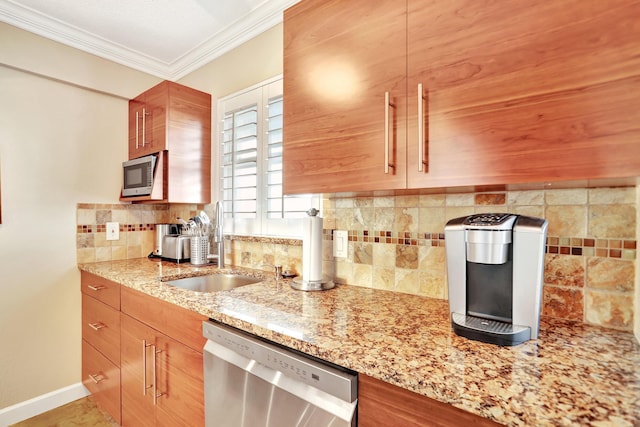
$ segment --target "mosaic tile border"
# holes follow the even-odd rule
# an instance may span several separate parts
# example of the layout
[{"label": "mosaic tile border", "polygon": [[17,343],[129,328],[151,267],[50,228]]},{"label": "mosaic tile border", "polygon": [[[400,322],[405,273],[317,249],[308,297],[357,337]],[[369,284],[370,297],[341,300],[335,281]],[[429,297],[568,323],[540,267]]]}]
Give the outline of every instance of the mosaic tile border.
[{"label": "mosaic tile border", "polygon": [[[546,253],[555,254],[583,256],[591,256],[635,260],[637,252],[637,241],[629,239],[613,239],[570,237],[547,236]],[[443,233],[430,233],[354,230],[348,230],[348,240],[352,242],[382,243],[411,246],[424,246],[445,247],[445,237]],[[332,239],[332,230],[325,230],[325,238]]]},{"label": "mosaic tile border", "polygon": [[[119,223],[119,230],[121,233],[125,232],[148,231],[155,231],[155,224],[127,224]],[[106,232],[106,224],[94,224],[92,225],[77,225],[77,230],[76,230],[78,234],[94,233],[101,232]]]},{"label": "mosaic tile border", "polygon": [[[570,237],[548,236],[546,244],[546,253],[554,254],[611,258],[635,260],[637,253],[637,241],[629,239],[613,239]],[[348,238],[350,242],[391,244],[410,246],[422,246],[445,247],[445,233],[430,233],[357,230],[348,230]],[[228,235],[224,237],[230,240],[300,246],[303,242],[299,239],[257,236]],[[120,232],[155,231],[155,224],[120,224]],[[105,223],[95,225],[77,225],[77,234],[107,232]],[[333,229],[323,229],[323,240],[333,240]]]}]

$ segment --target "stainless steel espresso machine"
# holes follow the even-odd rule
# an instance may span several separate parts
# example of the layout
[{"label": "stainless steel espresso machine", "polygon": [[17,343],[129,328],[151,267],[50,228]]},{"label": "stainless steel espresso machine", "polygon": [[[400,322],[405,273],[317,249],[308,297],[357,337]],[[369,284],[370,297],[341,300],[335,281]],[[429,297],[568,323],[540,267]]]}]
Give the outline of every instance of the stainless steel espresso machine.
[{"label": "stainless steel espresso machine", "polygon": [[506,346],[516,345],[538,337],[542,292],[545,248],[548,222],[543,219],[506,213],[486,213],[452,219],[445,225],[445,232],[449,301],[452,327],[456,334],[475,340]]}]

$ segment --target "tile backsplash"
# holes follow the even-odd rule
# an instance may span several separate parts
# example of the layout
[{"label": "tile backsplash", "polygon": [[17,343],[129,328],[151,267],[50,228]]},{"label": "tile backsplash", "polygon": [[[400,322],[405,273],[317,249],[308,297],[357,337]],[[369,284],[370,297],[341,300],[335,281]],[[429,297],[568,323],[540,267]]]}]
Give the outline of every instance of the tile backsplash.
[{"label": "tile backsplash", "polygon": [[[83,263],[137,258],[148,256],[155,248],[155,224],[170,223],[175,223],[178,217],[187,219],[196,215],[200,210],[204,209],[203,205],[108,204],[95,204],[79,203],[77,207],[77,263]],[[120,239],[113,241],[106,240],[106,222],[119,222]]]},{"label": "tile backsplash", "polygon": [[[549,221],[544,273],[543,315],[625,330],[633,330],[636,252],[636,187],[530,190],[481,193],[411,195],[337,198],[325,198],[322,211],[324,222],[324,270],[339,283],[371,287],[443,299],[447,299],[444,227],[448,219],[483,212],[508,212],[545,218]],[[155,224],[175,221],[176,217],[189,218],[206,207],[199,205],[102,205],[78,204],[78,263],[144,257],[154,249]],[[302,271],[302,249],[300,240],[244,236],[226,236],[226,263],[265,270],[276,264],[297,272]],[[336,229],[349,231],[348,258],[332,258],[332,232]],[[121,240],[107,242],[103,224],[110,221],[120,222]]]}]

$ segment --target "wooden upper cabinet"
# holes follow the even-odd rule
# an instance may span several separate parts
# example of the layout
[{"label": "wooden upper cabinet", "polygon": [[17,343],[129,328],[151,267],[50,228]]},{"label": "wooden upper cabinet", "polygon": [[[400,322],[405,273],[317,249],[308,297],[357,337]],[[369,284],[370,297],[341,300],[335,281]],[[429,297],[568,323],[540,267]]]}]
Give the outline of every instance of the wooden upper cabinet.
[{"label": "wooden upper cabinet", "polygon": [[[329,1],[303,0],[285,12],[284,98],[284,193],[355,191],[430,188],[630,177],[640,175],[640,29],[636,22],[640,12],[638,0],[541,2],[448,1],[410,0],[403,2]],[[391,174],[384,174],[384,92],[390,91]],[[348,80],[345,69],[353,69],[354,80]],[[320,85],[339,75],[332,84]]]},{"label": "wooden upper cabinet", "polygon": [[169,104],[169,90],[172,83],[165,81],[143,93],[129,102],[129,159],[138,158],[147,155],[156,153],[168,149],[167,132],[167,116]]},{"label": "wooden upper cabinet", "polygon": [[173,82],[164,81],[129,101],[129,160],[151,154],[159,154],[156,176],[154,182],[154,193],[150,196],[120,198],[124,201],[150,201],[180,203],[210,203],[211,199],[211,95]]},{"label": "wooden upper cabinet", "polygon": [[[427,132],[423,141],[428,165],[425,173],[417,173],[415,148],[409,148],[408,188],[539,182],[637,176],[640,171],[640,28],[637,24],[640,2],[627,0],[609,2],[574,0],[559,2],[524,2],[461,1],[437,2],[423,0],[408,0],[408,47],[409,147],[418,145],[418,121],[422,119]],[[423,84],[424,112],[421,119],[418,114],[418,84]]]},{"label": "wooden upper cabinet", "polygon": [[[320,0],[304,0],[285,11],[284,26],[284,193],[294,193],[369,190],[383,187],[402,188],[406,186],[405,151],[406,109],[406,5],[402,2],[373,2],[369,0],[332,1]],[[389,114],[388,148],[385,147],[385,110]],[[385,107],[385,93],[389,93],[390,107]],[[385,174],[385,163],[392,165]],[[385,153],[387,149],[389,158],[387,163]]]}]

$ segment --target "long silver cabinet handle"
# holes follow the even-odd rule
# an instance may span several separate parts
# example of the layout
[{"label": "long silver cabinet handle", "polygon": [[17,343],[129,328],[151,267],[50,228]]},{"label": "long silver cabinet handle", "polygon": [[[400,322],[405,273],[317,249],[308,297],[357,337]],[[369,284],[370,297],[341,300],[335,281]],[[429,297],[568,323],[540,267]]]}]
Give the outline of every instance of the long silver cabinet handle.
[{"label": "long silver cabinet handle", "polygon": [[418,99],[417,97],[418,104],[418,171],[421,172],[423,171],[424,159],[424,118],[424,104],[423,87],[422,83],[418,83]]},{"label": "long silver cabinet handle", "polygon": [[106,327],[106,325],[100,322],[95,322],[97,323],[88,323],[89,327],[91,327],[93,330],[98,331],[101,329]]},{"label": "long silver cabinet handle", "polygon": [[87,285],[87,287],[91,290],[96,291],[100,291],[106,289],[106,286],[100,285]]},{"label": "long silver cabinet handle", "polygon": [[143,356],[142,354],[143,370],[143,396],[146,396],[147,390],[153,386],[147,386],[147,378],[146,374],[147,370],[147,358],[146,356],[148,347],[156,347],[151,344],[147,344],[146,340],[142,339],[142,348]]},{"label": "long silver cabinet handle", "polygon": [[389,162],[390,157],[389,153],[390,147],[390,139],[389,135],[390,127],[390,107],[395,107],[390,101],[390,94],[387,90],[385,93],[385,124],[384,128],[385,136],[385,174],[389,174],[389,168],[395,166]]},{"label": "long silver cabinet handle", "polygon": [[136,111],[136,144],[135,148],[138,149],[139,147],[139,113],[140,112]]},{"label": "long silver cabinet handle", "polygon": [[142,117],[142,147],[146,146],[145,145],[146,139],[146,110],[147,109],[143,108]]},{"label": "long silver cabinet handle", "polygon": [[154,405],[157,405],[158,398],[165,394],[161,392],[159,394],[157,391],[157,354],[161,353],[163,351],[161,350],[157,350],[155,345],[152,345],[153,357],[153,389]]}]

